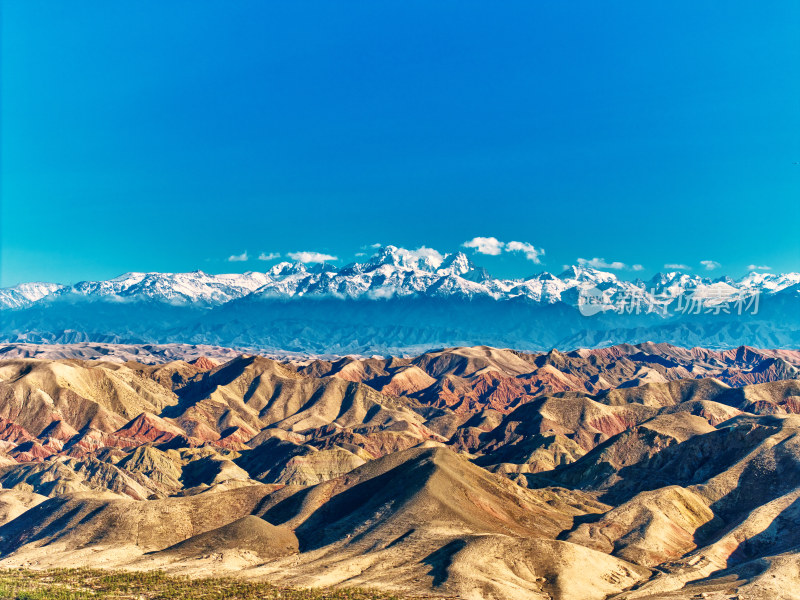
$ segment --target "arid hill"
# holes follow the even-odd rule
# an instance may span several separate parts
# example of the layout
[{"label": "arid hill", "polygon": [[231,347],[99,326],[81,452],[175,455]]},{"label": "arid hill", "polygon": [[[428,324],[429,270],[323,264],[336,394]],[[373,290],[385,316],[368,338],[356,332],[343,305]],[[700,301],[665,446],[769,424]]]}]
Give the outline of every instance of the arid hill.
[{"label": "arid hill", "polygon": [[794,352],[745,349],[722,352],[647,344],[534,355],[484,347],[446,349],[412,357],[279,362],[262,356],[238,356],[219,363],[196,356],[154,364],[106,360],[15,358],[0,362],[0,565],[29,567],[96,566],[162,570],[189,575],[233,575],[294,586],[367,586],[402,594],[481,599],[725,598],[770,599],[800,591],[800,537],[800,389]]},{"label": "arid hill", "polygon": [[298,363],[298,371],[319,377],[328,376],[364,383],[385,393],[412,398],[428,405],[449,408],[459,412],[470,412],[488,408],[505,412],[538,396],[569,391],[595,394],[622,386],[634,387],[650,383],[664,383],[677,380],[714,378],[733,387],[797,378],[800,374],[800,352],[789,350],[762,350],[743,346],[735,350],[716,351],[699,348],[686,349],[666,344],[645,343],[590,350],[581,349],[565,353],[554,350],[539,355],[487,347],[452,348],[426,353],[414,358],[363,359],[347,357],[334,361],[315,360]]}]

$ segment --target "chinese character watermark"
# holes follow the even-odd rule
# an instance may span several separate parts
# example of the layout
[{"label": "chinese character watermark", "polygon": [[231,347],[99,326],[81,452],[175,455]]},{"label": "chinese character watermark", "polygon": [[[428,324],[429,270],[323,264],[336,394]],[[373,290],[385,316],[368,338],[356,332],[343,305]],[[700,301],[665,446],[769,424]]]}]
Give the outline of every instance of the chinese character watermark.
[{"label": "chinese character watermark", "polygon": [[759,308],[760,294],[758,290],[728,290],[709,287],[695,289],[688,293],[675,295],[658,293],[653,288],[649,292],[642,289],[615,291],[616,293],[593,287],[582,292],[578,300],[578,309],[583,316],[590,316],[603,312],[611,312],[619,314],[655,314],[666,317],[670,314],[697,315],[701,314],[716,315],[741,315],[746,314],[757,315]]}]

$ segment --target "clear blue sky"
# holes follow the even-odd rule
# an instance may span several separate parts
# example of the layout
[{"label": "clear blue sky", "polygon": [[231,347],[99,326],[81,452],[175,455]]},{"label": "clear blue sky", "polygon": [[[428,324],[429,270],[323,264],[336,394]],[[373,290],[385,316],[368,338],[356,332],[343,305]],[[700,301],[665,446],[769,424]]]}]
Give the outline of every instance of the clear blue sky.
[{"label": "clear blue sky", "polygon": [[[562,2],[377,1],[373,2],[64,1],[2,0],[2,286],[33,279],[67,282],[110,277],[131,270],[228,272],[266,269],[271,263],[255,260],[259,253],[322,252],[349,263],[362,246],[376,242],[452,251],[476,235],[526,242],[547,251],[540,266],[515,253],[476,257],[476,261],[498,276],[526,275],[592,257],[644,266],[643,277],[663,268],[664,263],[684,263],[703,273],[702,259],[722,263],[716,274],[741,275],[747,264],[770,265],[775,272],[800,269],[800,4],[786,1]],[[246,251],[252,260],[232,263],[226,258]]]}]

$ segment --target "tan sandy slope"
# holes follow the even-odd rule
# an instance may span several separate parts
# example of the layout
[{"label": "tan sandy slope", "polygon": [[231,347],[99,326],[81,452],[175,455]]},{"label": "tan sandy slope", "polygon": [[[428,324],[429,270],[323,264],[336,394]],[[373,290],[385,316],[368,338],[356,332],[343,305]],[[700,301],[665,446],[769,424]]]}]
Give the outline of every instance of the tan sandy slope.
[{"label": "tan sandy slope", "polygon": [[721,352],[646,344],[597,350],[531,355],[484,347],[437,350],[417,357],[317,360],[292,365],[257,356],[238,356],[226,361],[183,359],[154,363],[17,358],[0,362],[0,561],[3,566],[104,566],[264,579],[294,586],[373,586],[403,594],[502,599],[713,598],[767,599],[800,597],[800,382],[793,376],[794,354],[749,349]]}]

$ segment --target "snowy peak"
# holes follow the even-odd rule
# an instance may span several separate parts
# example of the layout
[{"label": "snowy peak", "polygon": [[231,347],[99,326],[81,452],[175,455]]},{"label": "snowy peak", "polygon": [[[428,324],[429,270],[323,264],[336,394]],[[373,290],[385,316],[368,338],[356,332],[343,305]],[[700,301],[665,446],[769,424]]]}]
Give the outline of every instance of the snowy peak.
[{"label": "snowy peak", "polygon": [[72,286],[44,283],[28,283],[0,290],[0,309],[21,309],[43,301],[65,297],[105,298],[123,301],[145,300],[180,305],[216,306],[241,298],[273,298],[318,297],[380,299],[417,296],[466,298],[483,297],[496,300],[519,298],[535,303],[550,304],[562,302],[579,308],[587,303],[595,304],[602,312],[614,310],[632,298],[653,305],[670,306],[683,297],[691,297],[708,305],[718,305],[736,298],[749,297],[759,293],[774,294],[800,284],[800,273],[778,274],[752,273],[737,281],[727,278],[710,279],[677,271],[657,274],[648,282],[620,280],[616,274],[584,266],[571,266],[557,276],[546,272],[524,279],[499,279],[476,267],[463,252],[444,254],[427,247],[410,250],[391,245],[378,248],[368,260],[340,268],[322,263],[280,262],[265,272],[211,275],[199,270],[188,273],[130,272],[105,281],[83,281]]},{"label": "snowy peak", "polygon": [[23,283],[12,287],[0,289],[0,308],[22,308],[30,305],[62,289],[64,286],[59,284],[39,282],[31,282],[29,283]]},{"label": "snowy peak", "polygon": [[617,276],[613,273],[601,271],[593,268],[578,266],[571,266],[559,275],[559,279],[566,281],[573,281],[583,283],[590,283],[595,284],[613,281],[617,281]]},{"label": "snowy peak", "polygon": [[127,273],[112,279],[103,281],[82,281],[70,287],[59,286],[40,298],[60,297],[69,294],[87,297],[104,297],[122,299],[144,299],[161,301],[176,304],[221,304],[249,294],[270,282],[268,274],[253,272],[234,274],[210,275],[200,271],[187,273]]},{"label": "snowy peak", "polygon": [[390,245],[379,248],[367,262],[362,265],[360,270],[365,272],[388,266],[407,271],[418,271],[426,273],[435,273],[442,276],[453,275],[461,275],[473,270],[474,266],[467,256],[462,252],[444,255],[433,249],[422,247],[416,250],[409,250]]},{"label": "snowy peak", "polygon": [[796,285],[800,284],[800,273],[775,274],[769,273],[761,273],[753,271],[738,282],[742,285],[755,288],[759,288],[766,291],[778,291]]},{"label": "snowy peak", "polygon": [[443,275],[455,275],[457,276],[464,275],[475,269],[475,266],[463,252],[457,252],[457,253],[446,256],[437,269],[437,273]]},{"label": "snowy peak", "polygon": [[390,245],[379,249],[366,264],[367,267],[377,268],[383,265],[389,265],[397,267],[408,268],[412,268],[411,262],[416,263],[416,257],[412,257],[409,251]]},{"label": "snowy peak", "polygon": [[422,247],[416,250],[409,250],[391,245],[387,245],[378,249],[364,266],[365,271],[373,270],[385,266],[389,266],[405,270],[417,270],[432,273],[441,266],[446,256],[435,250]]}]

